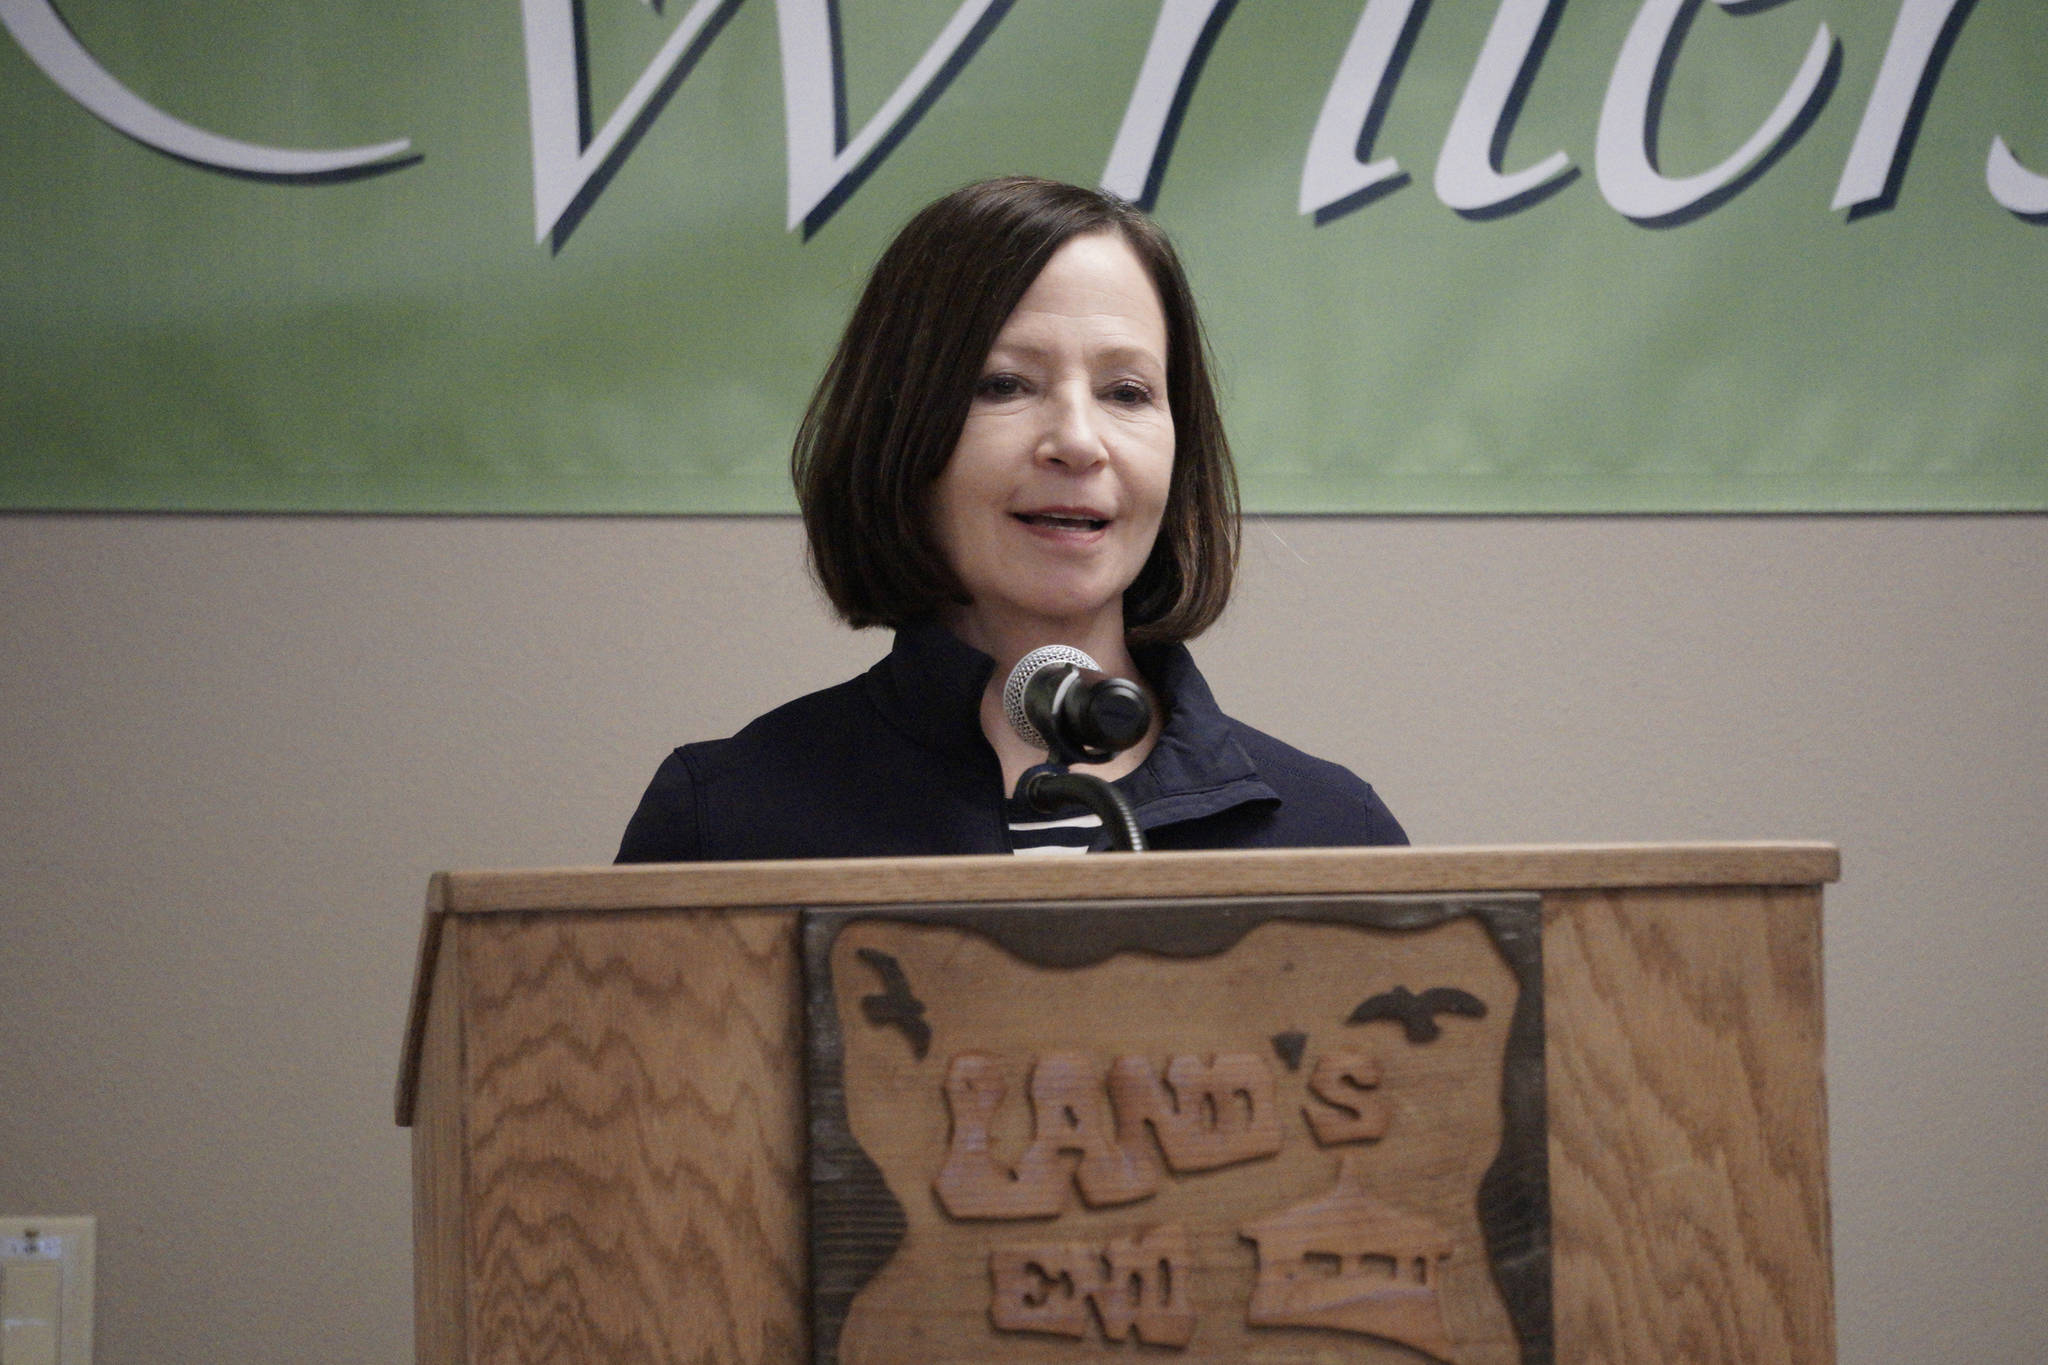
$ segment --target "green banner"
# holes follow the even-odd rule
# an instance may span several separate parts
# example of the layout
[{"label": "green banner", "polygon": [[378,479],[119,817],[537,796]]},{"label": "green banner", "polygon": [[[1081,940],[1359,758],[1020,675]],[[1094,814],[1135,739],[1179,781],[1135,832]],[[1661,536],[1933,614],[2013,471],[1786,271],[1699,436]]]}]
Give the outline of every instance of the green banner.
[{"label": "green banner", "polygon": [[16,508],[496,512],[788,511],[787,444],[870,262],[915,207],[970,179],[1017,170],[1109,186],[1150,205],[1180,243],[1207,316],[1249,507],[1278,513],[2048,509],[2048,6],[2028,0],[726,0],[518,0],[410,6],[351,0],[0,0],[0,224],[0,505]]}]

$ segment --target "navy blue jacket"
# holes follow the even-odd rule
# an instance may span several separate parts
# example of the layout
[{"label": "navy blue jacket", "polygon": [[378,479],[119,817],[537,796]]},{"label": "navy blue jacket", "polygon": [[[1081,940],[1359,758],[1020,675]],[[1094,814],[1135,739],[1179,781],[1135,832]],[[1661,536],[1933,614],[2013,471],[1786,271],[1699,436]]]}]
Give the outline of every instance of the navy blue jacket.
[{"label": "navy blue jacket", "polygon": [[[980,727],[979,707],[994,661],[929,622],[899,631],[892,652],[859,678],[795,700],[757,719],[730,739],[683,745],[662,763],[625,832],[617,861],[638,862],[991,853],[1009,852],[1001,768]],[[1154,849],[1344,846],[1407,843],[1402,828],[1368,785],[1341,766],[1312,757],[1222,714],[1184,646],[1138,651],[1138,663],[1166,706],[1167,718],[1153,752],[1138,769],[1118,781]]]}]

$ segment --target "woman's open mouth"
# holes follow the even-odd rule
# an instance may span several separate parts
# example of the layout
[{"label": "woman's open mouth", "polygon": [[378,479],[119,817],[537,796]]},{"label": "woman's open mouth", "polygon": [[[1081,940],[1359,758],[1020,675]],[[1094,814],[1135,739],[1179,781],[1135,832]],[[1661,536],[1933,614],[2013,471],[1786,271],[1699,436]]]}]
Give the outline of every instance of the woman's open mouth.
[{"label": "woman's open mouth", "polygon": [[1014,513],[1015,517],[1026,524],[1055,530],[1094,531],[1102,529],[1109,523],[1107,519],[1077,514],[1043,512],[1039,513]]}]

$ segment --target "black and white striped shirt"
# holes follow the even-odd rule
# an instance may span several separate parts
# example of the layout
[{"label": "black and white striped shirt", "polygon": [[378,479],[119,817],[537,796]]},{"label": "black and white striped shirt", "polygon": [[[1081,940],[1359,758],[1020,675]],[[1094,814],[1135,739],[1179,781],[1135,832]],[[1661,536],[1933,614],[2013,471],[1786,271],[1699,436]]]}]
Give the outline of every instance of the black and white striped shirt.
[{"label": "black and white striped shirt", "polygon": [[1092,811],[1050,816],[1040,814],[1025,802],[1012,798],[1005,802],[1005,819],[1011,851],[1018,856],[1060,856],[1086,853],[1103,828],[1101,817]]}]

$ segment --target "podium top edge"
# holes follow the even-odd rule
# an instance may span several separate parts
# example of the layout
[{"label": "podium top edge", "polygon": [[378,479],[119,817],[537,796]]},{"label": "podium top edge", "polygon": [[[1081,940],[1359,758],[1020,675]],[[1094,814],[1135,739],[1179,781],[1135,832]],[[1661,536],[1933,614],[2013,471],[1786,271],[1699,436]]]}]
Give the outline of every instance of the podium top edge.
[{"label": "podium top edge", "polygon": [[1235,897],[1276,895],[1540,891],[1723,885],[1812,886],[1840,879],[1840,853],[1832,843],[1790,841],[1211,851],[1025,860],[1008,855],[635,865],[614,867],[451,871],[435,876],[437,908],[455,914],[697,907],[720,908],[933,903],[967,901]]}]

